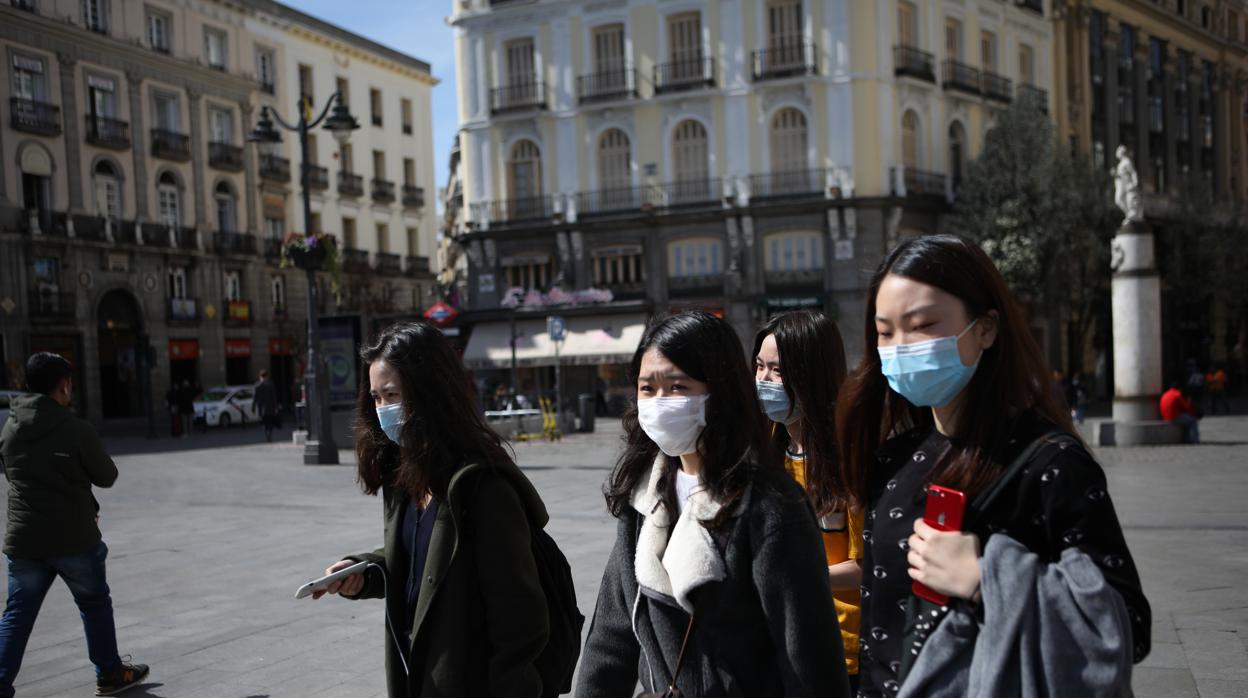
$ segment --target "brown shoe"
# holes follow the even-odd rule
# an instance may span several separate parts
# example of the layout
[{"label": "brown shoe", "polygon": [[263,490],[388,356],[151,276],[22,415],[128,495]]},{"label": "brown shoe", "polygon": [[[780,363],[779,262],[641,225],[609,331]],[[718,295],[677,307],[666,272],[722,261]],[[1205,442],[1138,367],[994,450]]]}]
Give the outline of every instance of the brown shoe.
[{"label": "brown shoe", "polygon": [[111,675],[97,678],[96,696],[111,696],[119,694],[141,683],[150,673],[149,666],[141,664],[132,664],[123,662],[119,669],[115,670]]}]

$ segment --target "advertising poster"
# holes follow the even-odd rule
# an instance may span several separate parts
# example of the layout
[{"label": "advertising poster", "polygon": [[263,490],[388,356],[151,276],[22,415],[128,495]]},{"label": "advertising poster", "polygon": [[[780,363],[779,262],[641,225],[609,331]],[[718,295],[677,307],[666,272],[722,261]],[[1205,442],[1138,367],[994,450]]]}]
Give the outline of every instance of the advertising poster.
[{"label": "advertising poster", "polygon": [[328,375],[330,399],[331,403],[352,403],[356,400],[358,387],[358,343],[357,339],[358,331],[356,318],[326,318],[321,320],[321,344]]}]

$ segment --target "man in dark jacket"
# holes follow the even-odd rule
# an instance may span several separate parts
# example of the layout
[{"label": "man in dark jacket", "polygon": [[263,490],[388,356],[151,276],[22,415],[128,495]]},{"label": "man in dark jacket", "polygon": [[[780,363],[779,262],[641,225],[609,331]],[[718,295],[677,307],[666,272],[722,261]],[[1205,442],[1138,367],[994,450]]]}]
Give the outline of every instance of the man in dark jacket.
[{"label": "man in dark jacket", "polygon": [[261,370],[259,374],[259,382],[255,385],[253,398],[255,410],[261,418],[264,428],[266,440],[271,441],[273,432],[277,425],[279,408],[276,387],[269,379],[268,370]]},{"label": "man in dark jacket", "polygon": [[107,551],[98,526],[98,507],[91,486],[112,487],[119,473],[91,425],[68,410],[72,394],[72,369],[61,355],[37,352],[26,363],[26,383],[28,392],[12,400],[10,417],[0,430],[0,463],[9,482],[7,527],[3,550],[8,560],[8,596],[0,628],[0,698],[14,696],[13,684],[43,599],[57,576],[65,580],[82,615],[89,656],[97,671],[97,695],[115,695],[141,682],[149,673],[148,666],[123,662],[118,653],[111,598],[105,575]]}]

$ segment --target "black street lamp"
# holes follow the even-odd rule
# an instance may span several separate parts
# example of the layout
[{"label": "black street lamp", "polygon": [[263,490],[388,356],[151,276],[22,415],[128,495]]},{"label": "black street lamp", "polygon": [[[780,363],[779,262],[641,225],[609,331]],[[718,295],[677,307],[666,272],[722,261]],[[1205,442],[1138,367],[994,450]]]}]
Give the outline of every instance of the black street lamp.
[{"label": "black street lamp", "polygon": [[[301,183],[306,236],[313,237],[310,191],[310,174],[308,132],[322,123],[333,135],[340,145],[345,144],[359,124],[349,112],[340,93],[334,93],[318,117],[312,120],[310,98],[305,97],[301,104],[300,117],[296,124],[288,123],[269,107],[262,108],[259,122],[246,140],[256,143],[261,154],[272,154],[282,139],[281,132],[274,127],[274,122],[283,128],[298,133],[301,152]],[[304,453],[304,464],[335,464],[339,462],[338,451],[333,439],[327,381],[319,352],[320,337],[317,303],[316,265],[309,264],[305,268],[307,284],[308,354],[305,372],[305,389],[307,397],[309,434]]]}]

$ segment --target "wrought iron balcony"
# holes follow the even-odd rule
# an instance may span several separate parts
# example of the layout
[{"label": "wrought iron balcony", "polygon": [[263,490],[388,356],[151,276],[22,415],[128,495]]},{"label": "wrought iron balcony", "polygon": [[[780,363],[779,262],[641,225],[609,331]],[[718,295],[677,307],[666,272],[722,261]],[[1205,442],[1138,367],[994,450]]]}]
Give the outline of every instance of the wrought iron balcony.
[{"label": "wrought iron balcony", "polygon": [[371,179],[371,197],[375,202],[384,203],[389,203],[395,201],[395,183],[389,180],[377,178]]},{"label": "wrought iron balcony", "polygon": [[55,136],[61,134],[60,107],[51,104],[15,97],[11,97],[10,102],[11,107],[10,116],[10,125],[15,130],[38,135]]},{"label": "wrought iron balcony", "polygon": [[932,83],[936,83],[935,68],[935,58],[933,54],[912,46],[904,45],[896,45],[894,49],[894,74],[899,77],[907,76]]},{"label": "wrought iron balcony", "polygon": [[911,167],[905,167],[903,176],[907,195],[946,196],[946,176],[943,174],[926,171]]},{"label": "wrought iron balcony", "polygon": [[402,273],[401,266],[401,258],[398,254],[378,252],[376,255],[376,269],[380,274],[395,275],[399,275]]},{"label": "wrought iron balcony", "polygon": [[359,272],[371,270],[369,262],[369,251],[351,248],[343,248],[342,264],[343,270]]},{"label": "wrought iron balcony", "polygon": [[288,183],[291,177],[290,159],[270,154],[262,154],[259,158],[259,173],[262,179],[279,182]]},{"label": "wrought iron balcony", "polygon": [[822,260],[818,260],[820,268],[813,269],[778,271],[780,270],[769,270],[764,272],[764,281],[767,289],[782,288],[822,287],[824,278],[824,272],[822,268]]},{"label": "wrought iron balcony", "polygon": [[319,165],[304,163],[304,167],[307,168],[309,189],[316,191],[323,191],[328,189],[329,185],[329,177],[327,168]]},{"label": "wrought iron balcony", "polygon": [[1013,99],[1012,80],[990,71],[984,71],[982,75],[982,89],[983,93],[986,98],[1007,103]]},{"label": "wrought iron balcony", "polygon": [[102,147],[116,149],[126,149],[130,147],[129,126],[127,122],[108,117],[87,115],[85,137],[87,142]]},{"label": "wrought iron balcony", "polygon": [[417,209],[425,207],[425,196],[423,188],[408,184],[404,184],[402,188],[402,203],[404,207]]},{"label": "wrought iron balcony", "polygon": [[751,175],[750,180],[750,200],[802,198],[822,198],[826,182],[826,169],[786,171]]},{"label": "wrought iron balcony", "polygon": [[74,227],[75,237],[82,240],[103,241],[107,240],[106,223],[106,219],[102,217],[90,215],[73,215],[72,220]]},{"label": "wrought iron balcony", "polygon": [[263,251],[264,257],[268,260],[280,260],[283,243],[282,239],[273,237],[265,237],[263,240]]},{"label": "wrought iron balcony", "polygon": [[351,197],[355,197],[362,196],[364,191],[363,180],[363,176],[344,171],[339,171],[337,175],[337,189],[340,196]]},{"label": "wrought iron balcony", "polygon": [[629,69],[614,69],[577,77],[577,87],[578,97],[581,104],[632,99],[638,98],[636,71]]},{"label": "wrought iron balcony", "polygon": [[162,129],[151,129],[151,148],[153,156],[168,160],[183,162],[190,160],[191,155],[190,148],[190,140],[188,135]]},{"label": "wrought iron balcony", "polygon": [[177,229],[176,240],[176,245],[178,249],[185,250],[193,250],[198,249],[198,237],[196,229],[192,227],[181,227]]},{"label": "wrought iron balcony", "polygon": [[116,220],[109,221],[107,219],[105,223],[111,227],[111,231],[114,241],[119,243],[134,244],[138,244],[138,229],[136,223],[132,221]]},{"label": "wrought iron balcony", "polygon": [[224,231],[217,231],[214,235],[214,245],[217,252],[223,254],[236,254],[253,255],[257,253],[255,236],[247,233]]},{"label": "wrought iron balcony", "polygon": [[658,186],[662,200],[667,208],[698,206],[709,204],[719,204],[722,196],[722,184],[720,179],[694,179],[665,183]]},{"label": "wrought iron balcony", "polygon": [[56,288],[33,289],[29,295],[29,318],[32,324],[50,325],[55,324],[74,324],[77,318],[76,309],[76,295],[71,292],[63,292]]},{"label": "wrought iron balcony", "polygon": [[167,226],[160,223],[143,223],[140,227],[144,246],[152,247],[165,248],[170,247],[172,230]]},{"label": "wrought iron balcony", "polygon": [[753,79],[756,81],[817,74],[817,69],[815,48],[813,44],[796,39],[792,41],[783,41],[767,49],[757,50],[752,53]]},{"label": "wrought iron balcony", "polygon": [[722,181],[717,179],[672,182],[631,187],[611,188],[593,191],[579,192],[576,197],[578,218],[590,218],[639,211],[647,213],[657,213],[679,208],[720,203]]},{"label": "wrought iron balcony", "polygon": [[1016,88],[1016,98],[1020,101],[1031,101],[1037,104],[1043,113],[1047,113],[1048,105],[1048,94],[1046,90],[1024,83],[1019,83]]},{"label": "wrought iron balcony", "polygon": [[664,93],[700,89],[715,86],[714,61],[710,58],[696,58],[654,65],[654,74],[653,85],[656,93]]},{"label": "wrought iron balcony", "polygon": [[526,222],[549,219],[553,216],[553,202],[551,196],[536,196],[521,198],[483,202],[473,205],[475,210],[491,222],[498,223],[511,223]]},{"label": "wrought iron balcony", "polygon": [[979,95],[981,90],[981,72],[976,68],[957,60],[949,59],[943,63],[943,78],[942,85],[944,89],[961,91],[970,94]]},{"label": "wrought iron balcony", "polygon": [[237,172],[243,170],[243,153],[242,148],[228,143],[216,142],[210,142],[208,145],[210,166],[221,170]]},{"label": "wrought iron balcony", "polygon": [[417,276],[422,274],[426,274],[430,272],[430,261],[428,257],[420,256],[412,256],[408,255],[405,261],[405,273],[409,276]]},{"label": "wrought iron balcony", "polygon": [[495,88],[491,92],[491,110],[493,114],[522,111],[547,109],[545,83],[536,79],[530,82],[526,82]]}]

